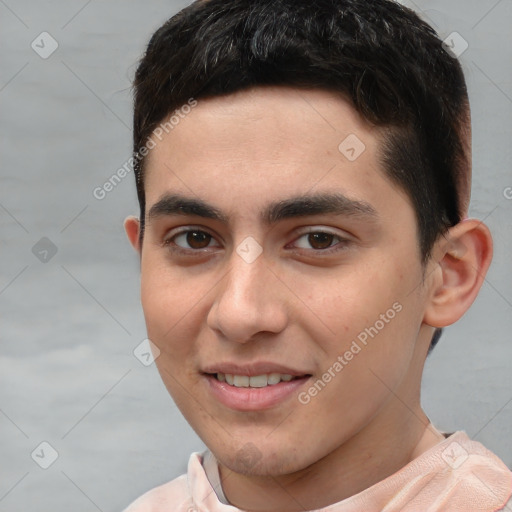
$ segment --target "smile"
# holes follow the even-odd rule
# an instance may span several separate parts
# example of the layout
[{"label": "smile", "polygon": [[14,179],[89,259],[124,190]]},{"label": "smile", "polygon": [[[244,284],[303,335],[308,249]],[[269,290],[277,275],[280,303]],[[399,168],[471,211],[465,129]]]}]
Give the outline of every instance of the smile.
[{"label": "smile", "polygon": [[[312,375],[293,376],[289,374],[273,373],[253,375],[245,375],[215,372],[217,373],[203,373],[204,381],[208,393],[213,399],[229,409],[244,412],[253,412],[266,410],[281,406],[297,395],[310,379]],[[296,399],[291,401],[292,405],[297,403]]]},{"label": "smile", "polygon": [[278,384],[281,382],[287,382],[299,378],[288,374],[272,373],[253,376],[218,373],[217,372],[216,377],[219,382],[227,382],[228,385],[240,388],[242,387],[261,388]]}]

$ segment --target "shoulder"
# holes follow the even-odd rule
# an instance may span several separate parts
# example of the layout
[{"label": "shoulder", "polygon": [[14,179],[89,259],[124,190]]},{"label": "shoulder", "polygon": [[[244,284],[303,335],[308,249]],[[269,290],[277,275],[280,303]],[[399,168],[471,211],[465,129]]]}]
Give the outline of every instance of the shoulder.
[{"label": "shoulder", "polygon": [[456,510],[461,511],[478,510],[482,512],[501,512],[512,496],[512,473],[498,457],[478,442],[471,440],[464,431],[458,431],[422,454],[393,475],[360,494],[359,498],[371,499],[380,498],[383,509],[391,511],[413,511],[424,510],[439,511]]},{"label": "shoulder", "polygon": [[194,452],[190,457],[188,467],[188,472],[166,483],[153,488],[142,495],[129,505],[123,512],[166,512],[170,510],[174,512],[188,512],[193,506],[193,501],[189,485],[189,481],[191,476],[191,471],[201,464],[202,455]]},{"label": "shoulder", "polygon": [[[501,459],[479,442],[470,439],[464,431],[458,431],[441,443],[435,455],[439,456],[438,463],[438,469],[432,481],[438,492],[436,502],[443,506],[440,507],[443,511],[448,504],[458,510],[475,509],[486,511],[500,511],[508,504],[512,494],[512,473]],[[439,480],[440,485],[435,485],[436,480]]]}]

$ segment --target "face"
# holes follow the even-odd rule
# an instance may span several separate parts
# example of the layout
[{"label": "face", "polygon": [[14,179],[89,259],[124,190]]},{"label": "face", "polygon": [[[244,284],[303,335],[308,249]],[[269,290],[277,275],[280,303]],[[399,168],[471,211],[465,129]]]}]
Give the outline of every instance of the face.
[{"label": "face", "polygon": [[287,474],[305,468],[327,456],[383,416],[390,405],[391,390],[417,386],[421,375],[413,371],[425,302],[415,214],[407,195],[386,177],[379,162],[379,132],[361,120],[349,103],[325,91],[304,91],[278,87],[254,89],[219,98],[202,100],[168,133],[156,139],[146,163],[146,223],[141,258],[141,297],[149,337],[161,352],[155,361],[166,387],[192,427],[224,465],[235,471],[265,475]]}]

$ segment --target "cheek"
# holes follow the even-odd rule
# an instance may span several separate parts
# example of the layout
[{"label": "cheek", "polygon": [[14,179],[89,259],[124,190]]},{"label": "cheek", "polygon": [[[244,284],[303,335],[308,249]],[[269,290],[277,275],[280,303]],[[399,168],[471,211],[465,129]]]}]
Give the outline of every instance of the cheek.
[{"label": "cheek", "polygon": [[378,270],[366,267],[359,268],[341,268],[333,279],[333,273],[320,278],[306,279],[302,276],[297,276],[292,280],[295,294],[299,297],[306,297],[305,304],[312,314],[304,317],[308,319],[310,327],[323,327],[324,333],[328,333],[327,339],[329,343],[339,343],[340,337],[347,341],[355,337],[366,329],[379,322],[378,327],[381,327],[380,315],[384,314],[387,320],[396,316],[396,312],[393,308],[393,304],[404,301],[404,293],[402,283],[397,275],[393,280],[391,269],[380,266]]},{"label": "cheek", "polygon": [[172,279],[164,278],[165,274],[155,272],[143,274],[141,290],[141,298],[145,319],[148,337],[160,350],[159,356],[154,360],[163,382],[173,399],[181,410],[187,411],[191,405],[189,392],[197,380],[197,375],[194,365],[197,348],[194,342],[198,335],[193,329],[197,322],[192,321],[196,310],[194,306],[198,301],[197,293],[188,293]]},{"label": "cheek", "polygon": [[172,355],[172,361],[180,360],[191,351],[194,333],[188,331],[195,323],[189,321],[196,313],[202,295],[198,290],[186,285],[167,271],[160,271],[155,267],[151,270],[142,269],[141,300],[144,313],[148,336],[160,349],[164,355]]},{"label": "cheek", "polygon": [[[371,421],[393,397],[393,390],[399,389],[407,376],[414,350],[414,342],[417,331],[414,319],[414,311],[404,308],[397,312],[393,309],[394,317],[389,322],[355,329],[351,327],[348,334],[331,343],[324,342],[324,355],[314,382],[301,398],[301,403],[309,402],[304,408],[306,423],[318,429],[320,437],[339,441],[341,419],[343,426],[343,435],[349,437]],[[326,414],[326,411],[339,411],[339,414]]]},{"label": "cheek", "polygon": [[401,375],[401,369],[406,367],[411,357],[421,321],[421,311],[418,294],[411,293],[416,283],[412,269],[407,279],[403,279],[403,274],[390,257],[387,262],[360,269],[340,272],[338,278],[327,283],[317,281],[309,283],[313,286],[307,295],[310,308],[316,315],[316,319],[310,314],[307,326],[303,323],[304,327],[323,352],[320,371],[331,367],[336,361],[338,356],[342,356],[350,367],[350,372],[342,371],[351,381],[368,379],[376,381],[369,370],[373,368],[385,376]]},{"label": "cheek", "polygon": [[170,265],[162,254],[160,250],[148,250],[143,259],[141,271],[141,300],[147,320],[152,324],[163,323],[170,329],[186,311],[191,309],[200,299],[200,294],[194,285],[189,275]]}]

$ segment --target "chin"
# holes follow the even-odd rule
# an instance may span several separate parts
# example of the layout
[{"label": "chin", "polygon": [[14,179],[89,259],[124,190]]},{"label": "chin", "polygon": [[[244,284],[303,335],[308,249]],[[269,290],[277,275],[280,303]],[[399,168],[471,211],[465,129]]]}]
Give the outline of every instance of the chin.
[{"label": "chin", "polygon": [[278,447],[260,446],[252,442],[246,442],[237,449],[234,446],[234,451],[230,453],[220,453],[216,456],[220,462],[231,471],[248,476],[273,477],[281,476],[293,473],[304,469],[311,464],[304,460],[298,460],[296,456],[296,450],[291,448],[288,452],[282,444]]}]

